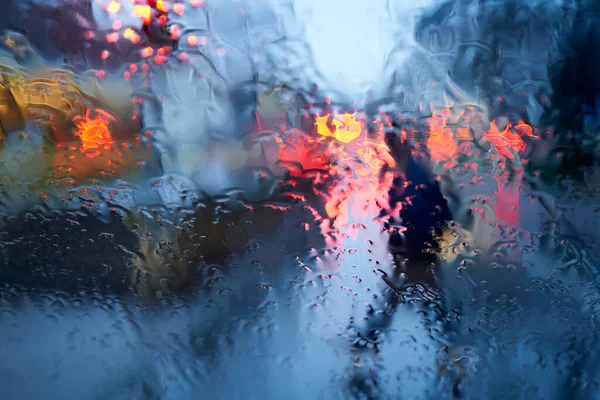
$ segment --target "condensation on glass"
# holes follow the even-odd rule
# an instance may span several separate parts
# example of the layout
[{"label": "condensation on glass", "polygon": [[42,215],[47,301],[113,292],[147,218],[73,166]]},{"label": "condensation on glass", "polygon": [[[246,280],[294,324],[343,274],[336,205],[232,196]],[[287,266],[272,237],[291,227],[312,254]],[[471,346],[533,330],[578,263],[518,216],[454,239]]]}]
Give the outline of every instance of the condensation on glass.
[{"label": "condensation on glass", "polygon": [[598,278],[598,79],[594,74],[599,60],[587,50],[599,44],[594,2],[522,0],[482,2],[427,0],[412,1],[212,0],[29,0],[12,2],[1,17],[0,104],[0,391],[2,399],[185,399],[206,398],[307,399],[480,399],[591,399],[599,396],[596,347],[600,282]]}]

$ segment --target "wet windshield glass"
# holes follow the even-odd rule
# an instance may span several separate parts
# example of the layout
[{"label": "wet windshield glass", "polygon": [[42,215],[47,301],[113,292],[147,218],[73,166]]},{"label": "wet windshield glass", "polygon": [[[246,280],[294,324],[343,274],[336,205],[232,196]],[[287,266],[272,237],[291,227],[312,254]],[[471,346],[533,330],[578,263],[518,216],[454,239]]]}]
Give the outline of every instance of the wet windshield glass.
[{"label": "wet windshield glass", "polygon": [[599,60],[591,49],[600,45],[596,0],[417,1],[211,0],[11,0],[0,20],[0,391],[3,399],[217,399],[400,399],[565,399],[598,398],[596,332],[600,296],[598,226]]}]

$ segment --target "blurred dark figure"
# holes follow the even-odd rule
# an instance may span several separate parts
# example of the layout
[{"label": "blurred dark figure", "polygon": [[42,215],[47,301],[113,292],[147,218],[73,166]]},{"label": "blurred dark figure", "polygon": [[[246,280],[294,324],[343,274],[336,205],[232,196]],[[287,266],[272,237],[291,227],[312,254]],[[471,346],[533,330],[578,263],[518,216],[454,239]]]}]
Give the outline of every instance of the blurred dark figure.
[{"label": "blurred dark figure", "polygon": [[[576,13],[570,31],[560,39],[560,58],[549,66],[551,83],[553,91],[551,105],[546,114],[545,122],[554,126],[559,151],[563,153],[562,161],[556,174],[560,176],[566,175],[578,182],[584,181],[586,170],[598,164],[598,142],[600,138],[600,74],[600,57],[596,50],[600,45],[600,0],[577,0],[576,5]],[[582,399],[597,397],[598,361],[597,339],[597,333],[581,336],[574,332],[566,338],[567,353],[573,361],[568,369],[559,398]],[[597,291],[598,267],[591,277]]]},{"label": "blurred dark figure", "polygon": [[593,152],[598,136],[598,126],[592,127],[591,147],[586,145],[586,117],[598,115],[598,100],[600,96],[600,76],[597,72],[600,68],[600,58],[595,50],[600,46],[600,2],[595,0],[577,1],[577,11],[570,31],[560,41],[560,58],[549,67],[552,90],[552,105],[546,114],[546,122],[555,126],[555,133],[564,152],[562,163],[562,169],[566,172],[577,172],[579,168],[593,165],[595,160]]}]

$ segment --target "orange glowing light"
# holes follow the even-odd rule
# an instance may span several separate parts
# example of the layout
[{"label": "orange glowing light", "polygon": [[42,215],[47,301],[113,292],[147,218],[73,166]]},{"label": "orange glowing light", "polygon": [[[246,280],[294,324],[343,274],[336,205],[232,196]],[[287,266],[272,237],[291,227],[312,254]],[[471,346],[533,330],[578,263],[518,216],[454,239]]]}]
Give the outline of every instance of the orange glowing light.
[{"label": "orange glowing light", "polygon": [[157,55],[164,56],[164,55],[168,55],[170,51],[170,48],[167,46],[163,46],[157,50]]},{"label": "orange glowing light", "polygon": [[[315,138],[301,132],[281,139],[279,157],[293,177],[313,179],[315,185],[313,189],[315,194],[324,200],[324,215],[314,215],[319,218],[321,232],[329,244],[340,244],[348,238],[356,239],[359,231],[377,220],[389,218],[381,216],[382,210],[386,210],[385,216],[394,216],[398,214],[399,207],[392,210],[389,203],[389,192],[395,176],[393,172],[383,172],[386,166],[394,168],[395,162],[385,141],[384,118],[376,120],[377,131],[375,137],[363,140],[355,140],[361,136],[364,123],[354,114],[340,114],[317,116],[315,126],[321,138]],[[323,137],[334,137],[338,144],[322,141]]]},{"label": "orange glowing light", "polygon": [[142,57],[147,58],[152,56],[154,52],[154,50],[153,48],[148,46],[148,47],[145,48],[141,50],[141,53]]},{"label": "orange glowing light", "polygon": [[115,14],[118,13],[121,8],[121,4],[118,1],[112,0],[106,8],[106,11],[111,14]]},{"label": "orange glowing light", "polygon": [[95,112],[96,116],[91,119],[89,108],[86,112],[85,117],[77,116],[73,120],[77,129],[76,135],[82,140],[82,147],[84,150],[97,149],[101,146],[113,144],[113,140],[108,125],[116,120],[113,116],[104,110],[98,109]]},{"label": "orange glowing light", "polygon": [[[327,171],[330,164],[329,155],[326,150],[320,147],[316,140],[299,131],[299,132],[291,135],[279,144],[278,160],[288,164],[288,169],[292,177],[301,177],[305,175],[305,171],[318,170]],[[296,169],[293,163],[298,163],[301,169]]]},{"label": "orange glowing light", "polygon": [[456,129],[458,136],[459,139],[462,140],[467,140],[467,141],[471,139],[471,134],[470,136],[469,128],[460,128],[460,127]]},{"label": "orange glowing light", "polygon": [[361,123],[356,120],[356,113],[345,113],[341,114],[335,113],[333,115],[327,114],[323,116],[317,116],[315,122],[318,134],[327,137],[333,137],[337,140],[344,143],[349,143],[360,136],[362,128]]},{"label": "orange glowing light", "polygon": [[174,40],[178,40],[180,36],[180,29],[178,25],[172,25],[169,29],[170,35]]},{"label": "orange glowing light", "polygon": [[523,123],[516,126],[519,127],[519,133],[510,130],[512,125],[508,123],[506,128],[502,131],[500,131],[495,121],[490,122],[490,130],[484,134],[484,139],[491,143],[497,149],[500,154],[508,159],[513,159],[514,157],[513,151],[518,152],[522,152],[527,148],[520,134],[521,132],[527,135],[533,136],[531,127]]},{"label": "orange glowing light", "polygon": [[378,174],[386,164],[391,167],[395,167],[395,161],[389,152],[389,148],[384,143],[371,142],[360,145],[356,152],[363,164],[356,167],[356,171],[359,176],[366,176],[373,173]]},{"label": "orange glowing light", "polygon": [[198,8],[196,7],[200,7],[203,3],[203,0],[191,0],[191,2],[192,6]]},{"label": "orange glowing light", "polygon": [[532,129],[530,125],[527,124],[523,121],[519,121],[519,122],[514,128],[522,135],[524,135],[538,139],[540,138],[534,134]]},{"label": "orange glowing light", "polygon": [[430,152],[431,158],[436,162],[448,161],[457,157],[457,144],[452,130],[446,127],[447,119],[451,111],[447,109],[438,113],[434,113],[428,120],[429,126],[429,136],[427,139],[426,144]]},{"label": "orange glowing light", "polygon": [[181,3],[175,3],[173,6],[173,11],[178,15],[182,15],[184,12],[184,5]]},{"label": "orange glowing light", "polygon": [[[355,240],[361,229],[379,219],[385,220],[398,214],[399,208],[392,210],[389,201],[389,192],[393,184],[394,176],[392,172],[381,173],[386,165],[393,167],[395,163],[389,152],[389,149],[383,140],[384,136],[382,131],[376,141],[344,145],[350,147],[341,151],[337,158],[336,166],[330,169],[330,174],[335,177],[337,183],[323,194],[326,201],[325,205],[326,217],[321,229],[328,243],[341,245],[348,238]],[[382,209],[386,211],[382,219],[381,215]]]},{"label": "orange glowing light", "polygon": [[[496,195],[496,203],[494,207],[496,219],[500,222],[515,225],[519,225],[519,218],[521,185],[523,181],[523,168],[518,168],[513,173],[510,180],[511,174],[507,171],[496,177],[498,188]],[[484,139],[491,143],[498,152],[502,156],[509,160],[515,158],[515,152],[519,158],[523,158],[523,153],[526,149],[526,145],[522,138],[526,136],[534,138],[539,138],[533,133],[533,129],[522,121],[513,127],[509,122],[503,132],[499,130],[495,121],[490,122],[490,130],[484,134]]]},{"label": "orange glowing light", "polygon": [[109,43],[115,43],[118,41],[119,37],[119,33],[117,32],[112,32],[114,33],[107,34],[106,37],[106,41]]},{"label": "orange glowing light", "polygon": [[198,37],[194,35],[189,35],[187,39],[188,44],[191,46],[196,46],[198,43]]},{"label": "orange glowing light", "polygon": [[[524,162],[525,152],[527,148],[524,138],[529,137],[537,139],[531,127],[522,121],[513,126],[510,122],[506,124],[506,128],[501,131],[496,121],[491,121],[489,129],[483,132],[472,131],[467,127],[457,127],[453,130],[446,126],[450,115],[450,110],[444,110],[435,114],[428,120],[430,128],[426,144],[429,149],[432,159],[437,162],[445,162],[444,167],[448,168],[455,163],[452,161],[459,151],[467,150],[467,156],[469,147],[463,147],[466,143],[481,140],[491,145],[494,151],[492,158],[507,161],[517,159]],[[498,190],[496,194],[496,202],[494,206],[495,219],[500,222],[518,226],[520,203],[520,186],[523,181],[523,171],[519,164],[511,164],[511,172],[505,171],[496,177]],[[465,163],[463,167],[477,169],[477,163]],[[473,177],[473,182],[481,182],[481,177]],[[503,162],[504,167],[508,166]]]}]

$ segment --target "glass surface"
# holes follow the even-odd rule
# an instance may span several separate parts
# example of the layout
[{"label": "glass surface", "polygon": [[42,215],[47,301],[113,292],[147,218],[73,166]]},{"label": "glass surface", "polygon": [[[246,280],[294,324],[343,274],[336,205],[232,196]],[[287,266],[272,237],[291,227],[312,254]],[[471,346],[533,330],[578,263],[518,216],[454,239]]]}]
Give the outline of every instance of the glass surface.
[{"label": "glass surface", "polygon": [[439,0],[6,0],[0,20],[0,399],[594,399],[600,397],[598,333],[600,294],[599,178],[600,104],[598,1],[562,0],[445,1]]}]

